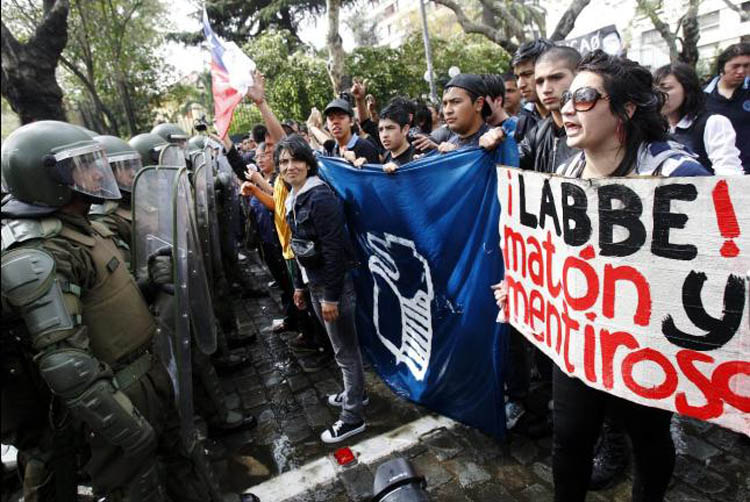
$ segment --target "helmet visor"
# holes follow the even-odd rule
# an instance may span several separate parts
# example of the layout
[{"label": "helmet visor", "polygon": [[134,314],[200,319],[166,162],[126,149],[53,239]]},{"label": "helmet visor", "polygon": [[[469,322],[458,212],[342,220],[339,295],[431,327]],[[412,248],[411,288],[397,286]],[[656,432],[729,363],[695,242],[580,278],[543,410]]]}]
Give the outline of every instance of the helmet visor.
[{"label": "helmet visor", "polygon": [[141,167],[141,156],[137,153],[128,153],[109,158],[109,162],[115,177],[117,184],[121,191],[131,192],[134,179],[136,174]]},{"label": "helmet visor", "polygon": [[103,199],[120,199],[121,195],[115,177],[104,152],[100,145],[89,145],[82,147],[63,151],[55,154],[56,168],[60,179],[74,191]]}]

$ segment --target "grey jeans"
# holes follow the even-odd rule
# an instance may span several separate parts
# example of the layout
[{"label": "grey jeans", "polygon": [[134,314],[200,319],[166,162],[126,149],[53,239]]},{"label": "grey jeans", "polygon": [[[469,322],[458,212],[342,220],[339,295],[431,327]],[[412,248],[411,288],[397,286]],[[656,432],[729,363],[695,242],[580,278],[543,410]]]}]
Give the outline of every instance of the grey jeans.
[{"label": "grey jeans", "polygon": [[324,325],[332,346],[337,364],[342,371],[344,387],[343,404],[340,420],[346,423],[358,423],[364,420],[362,402],[364,394],[364,376],[362,358],[355,323],[356,296],[351,278],[347,276],[338,305],[339,313],[338,319],[333,322],[327,322],[322,319],[321,302],[323,298],[323,287],[319,284],[309,284],[313,309],[320,320]]}]

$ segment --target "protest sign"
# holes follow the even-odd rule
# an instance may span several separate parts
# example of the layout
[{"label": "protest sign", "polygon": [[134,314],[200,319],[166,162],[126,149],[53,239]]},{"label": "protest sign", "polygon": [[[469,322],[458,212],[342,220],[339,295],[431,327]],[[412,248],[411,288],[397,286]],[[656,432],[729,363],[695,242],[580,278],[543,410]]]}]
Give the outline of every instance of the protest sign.
[{"label": "protest sign", "polygon": [[583,56],[595,50],[600,49],[611,55],[622,55],[623,51],[623,47],[622,40],[615,25],[609,25],[584,35],[561,41],[558,43],[574,48]]},{"label": "protest sign", "polygon": [[477,148],[447,155],[434,155],[403,166],[393,175],[384,173],[381,166],[366,166],[359,170],[341,159],[319,158],[320,173],[343,201],[349,230],[355,242],[360,265],[353,273],[357,299],[357,329],[361,345],[379,375],[398,394],[498,437],[504,433],[504,417],[502,373],[506,337],[505,327],[494,322],[497,311],[489,286],[502,278],[502,262],[497,231],[500,209],[497,198],[495,164],[491,156]]},{"label": "protest sign", "polygon": [[750,177],[728,177],[575,179],[498,167],[498,197],[503,208],[499,228],[505,263],[508,292],[507,319],[562,370],[590,386],[645,405],[661,408],[716,423],[750,436],[750,339],[748,290],[750,262]]}]

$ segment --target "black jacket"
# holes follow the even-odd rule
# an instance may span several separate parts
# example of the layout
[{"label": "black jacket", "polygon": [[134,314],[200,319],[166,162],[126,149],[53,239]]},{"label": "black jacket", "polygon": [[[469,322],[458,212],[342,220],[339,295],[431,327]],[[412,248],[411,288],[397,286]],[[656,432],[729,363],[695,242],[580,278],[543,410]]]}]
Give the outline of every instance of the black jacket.
[{"label": "black jacket", "polygon": [[571,156],[580,150],[568,147],[564,128],[557,128],[551,116],[549,116],[538,123],[519,144],[519,160],[521,169],[549,173],[556,172],[557,167],[567,161]]},{"label": "black jacket", "polygon": [[[297,258],[304,267],[310,283],[316,285],[322,284],[324,288],[324,301],[335,302],[339,301],[347,271],[356,265],[354,251],[346,225],[341,205],[337,197],[327,185],[320,184],[298,194],[292,211],[288,211],[286,217],[291,229],[292,238],[315,242],[315,257],[307,259],[297,256]],[[294,285],[296,289],[304,288],[301,275],[297,274],[294,278]]]}]

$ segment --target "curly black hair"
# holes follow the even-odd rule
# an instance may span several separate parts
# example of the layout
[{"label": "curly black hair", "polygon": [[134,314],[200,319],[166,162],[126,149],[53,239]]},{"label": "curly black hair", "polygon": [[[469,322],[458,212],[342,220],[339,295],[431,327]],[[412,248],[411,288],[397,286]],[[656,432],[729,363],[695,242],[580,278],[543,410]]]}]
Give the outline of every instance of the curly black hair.
[{"label": "curly black hair", "polygon": [[[667,96],[654,86],[654,79],[648,69],[627,58],[609,55],[600,48],[585,55],[577,67],[577,72],[591,72],[602,77],[604,89],[609,98],[610,111],[621,119],[624,128],[625,154],[623,160],[611,176],[625,176],[634,168],[639,148],[643,142],[665,141],[667,137],[667,123],[661,112]],[[631,117],[627,111],[627,104],[635,105],[635,109]]]}]

